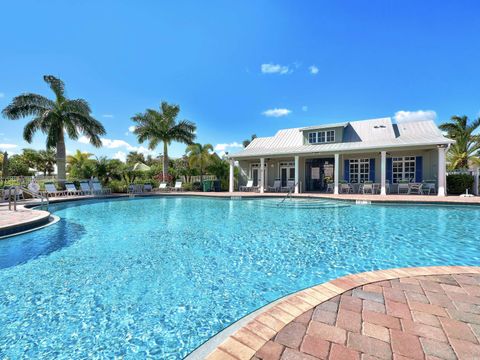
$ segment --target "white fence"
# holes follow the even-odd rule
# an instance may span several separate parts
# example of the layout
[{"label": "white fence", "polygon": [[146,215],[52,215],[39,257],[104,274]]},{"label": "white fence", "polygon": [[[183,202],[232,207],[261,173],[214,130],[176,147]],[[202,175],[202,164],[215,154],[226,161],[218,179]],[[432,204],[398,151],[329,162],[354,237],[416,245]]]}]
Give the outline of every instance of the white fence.
[{"label": "white fence", "polygon": [[[182,182],[187,183],[191,183],[200,182],[201,180],[201,176],[191,176],[185,177],[187,176],[181,176],[181,178]],[[204,175],[203,178],[204,182],[206,180],[217,180],[217,177],[214,175]]]}]

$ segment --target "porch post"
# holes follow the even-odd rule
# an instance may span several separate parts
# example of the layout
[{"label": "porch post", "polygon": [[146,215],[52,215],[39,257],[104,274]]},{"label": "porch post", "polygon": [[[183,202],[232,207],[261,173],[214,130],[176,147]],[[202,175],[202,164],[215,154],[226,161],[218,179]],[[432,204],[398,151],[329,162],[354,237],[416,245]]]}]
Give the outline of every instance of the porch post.
[{"label": "porch post", "polygon": [[295,194],[298,194],[299,192],[299,155],[295,156],[295,176],[294,180],[295,182],[295,186],[294,190]]},{"label": "porch post", "polygon": [[447,147],[443,146],[438,146],[438,196],[446,196],[446,153]]},{"label": "porch post", "polygon": [[233,193],[234,189],[234,160],[232,159],[230,159],[229,180],[229,192]]},{"label": "porch post", "polygon": [[264,175],[265,171],[264,167],[265,163],[265,159],[263,157],[261,158],[260,159],[260,193],[264,193]]},{"label": "porch post", "polygon": [[334,155],[334,194],[338,195],[339,193],[339,168],[340,166],[339,155],[340,154],[336,153]]},{"label": "porch post", "polygon": [[473,174],[474,176],[474,187],[473,191],[474,195],[478,196],[479,194],[479,167],[475,167],[474,170]]},{"label": "porch post", "polygon": [[380,195],[386,195],[386,151],[381,151],[381,190]]}]

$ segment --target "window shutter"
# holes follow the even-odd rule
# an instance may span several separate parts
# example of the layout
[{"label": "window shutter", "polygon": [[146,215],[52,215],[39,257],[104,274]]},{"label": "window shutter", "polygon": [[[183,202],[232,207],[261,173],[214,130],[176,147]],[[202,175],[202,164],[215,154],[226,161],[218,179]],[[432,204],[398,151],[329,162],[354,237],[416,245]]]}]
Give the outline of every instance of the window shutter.
[{"label": "window shutter", "polygon": [[421,156],[417,156],[415,159],[415,176],[416,182],[422,182],[423,178],[423,157]]},{"label": "window shutter", "polygon": [[350,178],[349,176],[350,164],[349,160],[344,160],[344,180],[348,182],[349,182]]},{"label": "window shutter", "polygon": [[387,158],[386,161],[386,179],[391,185],[393,182],[393,163],[392,158]]},{"label": "window shutter", "polygon": [[375,182],[375,159],[373,158],[370,159],[369,170],[369,180],[373,182]]}]

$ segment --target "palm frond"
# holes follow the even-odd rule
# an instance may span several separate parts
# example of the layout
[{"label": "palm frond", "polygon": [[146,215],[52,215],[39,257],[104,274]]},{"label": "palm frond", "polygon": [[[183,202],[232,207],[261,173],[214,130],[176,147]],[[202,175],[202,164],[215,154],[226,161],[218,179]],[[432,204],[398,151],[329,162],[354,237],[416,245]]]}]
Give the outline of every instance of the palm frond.
[{"label": "palm frond", "polygon": [[41,113],[54,108],[54,103],[49,99],[37,94],[27,93],[15,97],[9,105],[3,109],[2,113],[7,119],[14,120],[30,116],[37,116],[41,115]]},{"label": "palm frond", "polygon": [[45,82],[49,85],[51,89],[54,93],[56,97],[58,102],[62,102],[65,98],[64,82],[58,78],[52,75],[46,75],[43,77]]}]

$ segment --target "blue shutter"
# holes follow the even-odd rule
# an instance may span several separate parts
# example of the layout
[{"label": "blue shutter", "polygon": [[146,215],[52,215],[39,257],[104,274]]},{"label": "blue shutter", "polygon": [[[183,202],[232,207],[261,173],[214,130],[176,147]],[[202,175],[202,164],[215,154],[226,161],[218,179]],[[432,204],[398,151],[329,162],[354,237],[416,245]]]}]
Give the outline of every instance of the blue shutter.
[{"label": "blue shutter", "polygon": [[344,180],[348,182],[350,181],[349,176],[349,169],[350,163],[349,165],[349,160],[344,160]]},{"label": "blue shutter", "polygon": [[418,182],[422,182],[423,178],[423,157],[421,156],[417,156],[415,160],[415,181]]},{"label": "blue shutter", "polygon": [[392,158],[387,158],[386,161],[386,180],[388,180],[391,185],[393,182],[393,163]]},{"label": "blue shutter", "polygon": [[375,159],[373,158],[370,159],[369,174],[369,180],[373,182],[375,182]]}]

